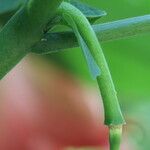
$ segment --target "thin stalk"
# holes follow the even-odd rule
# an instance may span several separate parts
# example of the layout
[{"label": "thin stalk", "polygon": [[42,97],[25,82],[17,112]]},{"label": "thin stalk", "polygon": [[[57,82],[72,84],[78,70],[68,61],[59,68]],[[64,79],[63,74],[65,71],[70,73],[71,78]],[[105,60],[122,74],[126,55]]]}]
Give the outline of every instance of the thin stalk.
[{"label": "thin stalk", "polygon": [[6,73],[12,69],[24,56],[28,54],[31,46],[38,41],[39,41],[43,34],[43,29],[46,23],[52,18],[56,11],[59,5],[62,1],[63,0],[29,0],[10,20],[3,28],[1,32],[0,33],[0,79],[2,79]]},{"label": "thin stalk", "polygon": [[[119,150],[120,141],[121,137],[121,134],[118,134],[118,125],[122,130],[122,126],[125,122],[123,117],[121,111],[118,101],[115,89],[108,66],[106,61],[101,47],[95,33],[86,17],[76,8],[68,3],[64,2],[65,3],[62,3],[58,11],[58,15],[59,13],[63,18],[63,16],[68,15],[73,19],[76,24],[81,35],[87,45],[100,69],[101,69],[101,75],[97,77],[97,81],[100,89],[103,101],[104,106],[105,118],[105,124],[109,126],[110,128],[110,148],[111,150]],[[113,149],[114,145],[117,145],[115,149]],[[115,143],[111,144],[111,142],[112,141]]]},{"label": "thin stalk", "polygon": [[[143,15],[145,16],[134,17],[111,22],[101,24],[93,25],[92,26],[100,42],[106,42],[119,39],[126,38],[133,36],[134,36],[145,33],[150,33],[150,15]],[[43,40],[42,40],[37,43],[31,48],[32,52],[39,53],[48,53],[55,52],[61,50],[63,50],[69,48],[77,47],[78,45],[77,41],[73,32],[61,32],[59,33],[48,33],[41,39],[45,39]]]},{"label": "thin stalk", "polygon": [[120,136],[122,135],[122,126],[110,126],[109,129],[110,130],[109,134],[110,146],[110,150],[119,150],[120,146],[121,140]]}]

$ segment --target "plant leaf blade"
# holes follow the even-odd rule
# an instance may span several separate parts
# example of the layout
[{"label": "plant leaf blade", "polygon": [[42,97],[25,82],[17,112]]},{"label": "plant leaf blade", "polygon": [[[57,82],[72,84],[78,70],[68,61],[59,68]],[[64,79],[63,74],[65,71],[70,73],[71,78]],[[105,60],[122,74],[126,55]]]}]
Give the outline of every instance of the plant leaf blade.
[{"label": "plant leaf blade", "polygon": [[4,14],[15,10],[18,8],[20,8],[18,7],[26,1],[27,0],[0,0],[0,14]]},{"label": "plant leaf blade", "polygon": [[98,19],[106,15],[108,14],[103,10],[92,7],[86,4],[79,2],[81,1],[74,0],[70,0],[70,3],[81,11],[86,17],[90,22],[94,22]]}]

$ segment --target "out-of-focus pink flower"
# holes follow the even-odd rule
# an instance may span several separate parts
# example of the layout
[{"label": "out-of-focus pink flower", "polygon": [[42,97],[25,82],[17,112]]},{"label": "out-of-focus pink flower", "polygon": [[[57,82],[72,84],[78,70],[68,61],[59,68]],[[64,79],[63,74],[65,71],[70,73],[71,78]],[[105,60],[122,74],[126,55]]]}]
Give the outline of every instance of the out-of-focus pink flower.
[{"label": "out-of-focus pink flower", "polygon": [[72,77],[61,71],[53,69],[42,68],[42,69],[31,71],[28,73],[24,73],[26,72],[21,69],[29,65],[21,64],[16,67],[5,79],[1,81],[0,94],[1,103],[0,116],[0,149],[7,150],[37,150],[58,149],[65,146],[69,146],[100,145],[102,146],[107,145],[107,131],[106,127],[102,125],[101,111],[100,113],[97,99],[90,93],[87,94],[84,89],[80,86],[79,82],[75,81]]},{"label": "out-of-focus pink flower", "polygon": [[55,69],[52,67],[45,67],[45,63],[39,63],[37,69],[36,66],[32,67],[24,62],[18,66],[1,81],[0,86],[0,150],[60,150],[64,147],[75,146],[99,146],[104,147],[108,146],[108,132],[107,128],[103,125],[102,110],[100,106],[101,104],[98,97],[96,93],[91,91],[86,88],[81,86],[80,82],[75,80],[73,77],[62,71]]}]

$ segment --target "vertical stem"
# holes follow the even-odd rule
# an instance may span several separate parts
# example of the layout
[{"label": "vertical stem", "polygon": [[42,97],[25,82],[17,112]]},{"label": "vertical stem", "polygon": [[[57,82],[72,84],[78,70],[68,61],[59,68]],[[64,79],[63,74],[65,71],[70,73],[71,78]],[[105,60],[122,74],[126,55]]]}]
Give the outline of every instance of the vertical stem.
[{"label": "vertical stem", "polygon": [[110,126],[109,129],[110,130],[109,135],[110,146],[110,150],[119,150],[120,148],[121,138],[120,138],[122,134],[122,126]]},{"label": "vertical stem", "polygon": [[69,4],[64,2],[60,7],[58,13],[62,15],[65,14],[70,15],[75,22],[77,26],[80,33],[85,41],[91,52],[94,58],[101,70],[101,75],[97,77],[97,81],[100,89],[103,101],[105,114],[105,124],[109,126],[110,128],[110,146],[111,150],[118,150],[120,145],[121,134],[122,126],[125,122],[123,117],[121,111],[118,101],[115,89],[107,63],[101,47],[95,34],[90,24],[86,18],[78,9],[73,6]]}]

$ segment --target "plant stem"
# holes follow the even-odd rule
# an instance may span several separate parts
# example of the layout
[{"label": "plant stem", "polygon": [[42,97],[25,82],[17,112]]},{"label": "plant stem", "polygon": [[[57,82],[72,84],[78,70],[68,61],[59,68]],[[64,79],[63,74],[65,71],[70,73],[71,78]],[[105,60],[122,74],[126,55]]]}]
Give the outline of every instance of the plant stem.
[{"label": "plant stem", "polygon": [[39,41],[43,34],[43,29],[48,21],[52,18],[56,11],[59,5],[62,1],[63,0],[29,0],[28,3],[17,12],[3,28],[1,32],[0,33],[0,79],[18,63],[25,55],[29,53],[30,47],[38,41]]},{"label": "plant stem", "polygon": [[[106,23],[95,25],[92,26],[100,42],[107,42],[113,40],[121,39],[122,38],[126,38],[140,34],[146,33],[150,33],[150,15],[144,15],[146,16],[141,16],[137,17],[124,19],[116,21]],[[49,53],[69,48],[77,47],[78,45],[77,41],[73,32],[62,32],[58,33],[48,33],[42,38],[46,40],[42,40],[35,44],[33,48],[32,46],[32,51],[36,53]],[[68,41],[70,42],[65,42]]]},{"label": "plant stem", "polygon": [[120,138],[122,134],[122,126],[110,126],[109,128],[110,132],[109,132],[110,146],[110,150],[119,150],[120,148],[121,138]]},{"label": "plant stem", "polygon": [[[92,28],[90,24],[84,15],[76,8],[68,3],[64,3],[66,2],[62,3],[58,11],[58,12],[62,17],[66,15],[69,15],[74,21],[82,37],[87,45],[93,56],[96,62],[101,70],[101,75],[97,77],[97,81],[100,89],[103,101],[104,106],[105,118],[105,124],[109,126],[110,128],[110,142],[111,150],[119,150],[117,149],[113,149],[113,147],[115,146],[111,145],[111,141],[116,142],[112,144],[119,146],[120,144],[119,140],[121,139],[121,134],[118,134],[118,126],[120,127],[119,130],[122,129],[122,126],[125,122],[121,112],[120,108],[116,94],[115,88],[110,74],[108,66],[106,61],[101,47],[93,29]],[[114,130],[111,129],[112,125]]]}]

